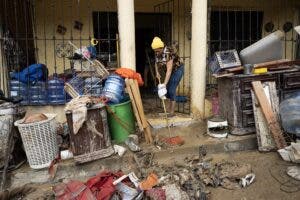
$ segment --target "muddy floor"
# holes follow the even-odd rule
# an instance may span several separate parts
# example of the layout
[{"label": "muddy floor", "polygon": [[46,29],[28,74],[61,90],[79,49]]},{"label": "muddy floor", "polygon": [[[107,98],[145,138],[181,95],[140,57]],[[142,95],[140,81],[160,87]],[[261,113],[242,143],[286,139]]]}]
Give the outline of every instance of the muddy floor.
[{"label": "muddy floor", "polygon": [[[256,176],[255,182],[245,188],[233,190],[230,190],[219,187],[216,188],[210,187],[205,188],[209,191],[208,199],[217,200],[291,200],[300,199],[300,181],[295,181],[287,176],[285,172],[286,168],[291,164],[282,161],[276,153],[261,153],[254,151],[249,152],[218,154],[208,155],[213,159],[213,163],[221,162],[225,160],[243,163],[249,163],[252,167],[252,169]],[[37,185],[32,185],[36,190],[36,191],[27,195],[24,199],[55,199],[51,191],[53,184],[39,184]],[[158,158],[154,158],[153,162],[165,166],[174,166],[186,163],[185,159],[187,155],[178,156],[162,159]],[[136,165],[131,167],[136,171]]]},{"label": "muddy floor", "polygon": [[[10,199],[55,199],[52,190],[52,186],[64,182],[74,179],[84,181],[95,175],[102,170],[106,169],[114,171],[121,170],[125,173],[135,172],[139,178],[143,178],[153,171],[160,176],[162,169],[168,169],[167,174],[171,174],[179,168],[189,166],[187,158],[199,157],[199,146],[204,144],[209,145],[213,148],[218,148],[220,151],[207,151],[204,158],[208,160],[212,166],[225,161],[235,163],[250,164],[252,171],[256,176],[255,181],[246,188],[234,189],[225,189],[221,186],[216,187],[210,186],[205,186],[205,190],[208,194],[208,199],[217,200],[289,200],[300,199],[300,181],[296,181],[286,175],[286,169],[291,163],[284,162],[276,152],[265,153],[261,153],[256,150],[246,151],[242,148],[237,152],[229,152],[221,151],[228,141],[240,141],[243,137],[245,142],[251,139],[255,139],[255,135],[239,137],[230,136],[220,140],[213,139],[205,134],[206,130],[204,123],[197,123],[184,127],[172,127],[172,136],[180,136],[185,140],[185,144],[179,147],[158,150],[157,146],[151,146],[144,144],[141,145],[143,151],[148,153],[155,152],[151,158],[151,162],[148,166],[140,167],[133,156],[138,155],[129,151],[121,158],[116,155],[108,158],[81,165],[74,165],[73,160],[65,161],[60,164],[54,181],[47,181],[47,170],[32,171],[27,164],[22,168],[11,174],[12,183],[15,187],[19,187],[27,183],[35,189],[35,192],[27,193],[21,198],[7,198]],[[168,130],[165,128],[153,131],[154,135],[160,138],[168,136]],[[180,184],[180,180],[174,183]]]}]

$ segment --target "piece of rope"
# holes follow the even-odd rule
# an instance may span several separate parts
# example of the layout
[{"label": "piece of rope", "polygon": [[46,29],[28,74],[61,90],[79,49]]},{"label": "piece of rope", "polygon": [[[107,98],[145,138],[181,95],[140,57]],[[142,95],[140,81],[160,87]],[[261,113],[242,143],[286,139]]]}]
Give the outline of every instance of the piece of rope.
[{"label": "piece of rope", "polygon": [[135,131],[134,130],[132,131],[129,123],[128,123],[123,120],[118,116],[117,116],[107,103],[109,100],[109,99],[105,97],[101,97],[100,100],[105,106],[106,106],[107,110],[115,120],[117,122],[130,134],[133,134]]}]

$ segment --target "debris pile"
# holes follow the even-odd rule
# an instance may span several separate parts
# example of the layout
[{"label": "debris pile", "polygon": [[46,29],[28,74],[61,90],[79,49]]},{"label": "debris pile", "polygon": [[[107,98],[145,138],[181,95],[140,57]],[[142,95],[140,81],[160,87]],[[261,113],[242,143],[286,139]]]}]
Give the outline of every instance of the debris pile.
[{"label": "debris pile", "polygon": [[[248,164],[240,163],[224,161],[219,163],[213,164],[209,159],[205,159],[201,161],[196,158],[187,158],[186,161],[190,161],[185,165],[176,165],[172,167],[155,166],[156,171],[161,178],[159,179],[160,181],[159,185],[161,186],[174,184],[183,191],[187,193],[189,197],[197,198],[197,200],[201,196],[206,196],[210,193],[207,187],[218,187],[220,186],[226,189],[231,189],[229,190],[238,189],[244,187],[250,184],[254,181],[255,176],[252,172],[252,167]],[[244,180],[244,179],[248,177],[252,176],[251,180]],[[243,180],[247,182],[242,184]]]},{"label": "debris pile", "polygon": [[222,187],[226,189],[233,190],[240,189],[249,185],[254,181],[255,177],[252,171],[251,165],[243,163],[224,161],[217,163],[213,163],[212,159],[194,156],[185,158],[186,164],[180,165],[181,164],[168,165],[159,165],[152,162],[152,153],[147,153],[139,152],[139,158],[137,155],[135,160],[139,163],[138,168],[141,172],[139,176],[132,172],[126,175],[122,171],[116,172],[104,171],[91,178],[85,183],[77,181],[72,181],[55,186],[54,191],[57,199],[62,199],[67,197],[72,194],[77,194],[78,199],[83,199],[88,196],[92,196],[96,199],[142,199],[146,197],[153,200],[198,199],[204,200],[208,198],[210,194],[209,187]]}]

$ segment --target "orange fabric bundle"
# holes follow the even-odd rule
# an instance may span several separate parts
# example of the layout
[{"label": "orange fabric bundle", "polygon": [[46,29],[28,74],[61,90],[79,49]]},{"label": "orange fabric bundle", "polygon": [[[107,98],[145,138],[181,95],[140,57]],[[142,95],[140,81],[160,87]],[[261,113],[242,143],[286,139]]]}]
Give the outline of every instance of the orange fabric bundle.
[{"label": "orange fabric bundle", "polygon": [[124,78],[136,79],[138,83],[139,86],[142,86],[144,83],[140,74],[131,69],[127,68],[119,68],[114,72]]},{"label": "orange fabric bundle", "polygon": [[156,174],[152,173],[145,179],[147,180],[142,181],[140,184],[140,188],[143,190],[149,190],[158,184],[158,178]]}]

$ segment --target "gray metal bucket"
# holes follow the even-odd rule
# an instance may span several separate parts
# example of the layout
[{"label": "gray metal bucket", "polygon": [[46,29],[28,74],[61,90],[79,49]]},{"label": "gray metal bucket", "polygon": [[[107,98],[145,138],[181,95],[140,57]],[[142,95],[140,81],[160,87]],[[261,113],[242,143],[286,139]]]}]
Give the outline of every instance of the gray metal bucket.
[{"label": "gray metal bucket", "polygon": [[244,67],[244,73],[245,75],[249,75],[252,74],[253,69],[253,65],[251,64],[245,64]]}]

